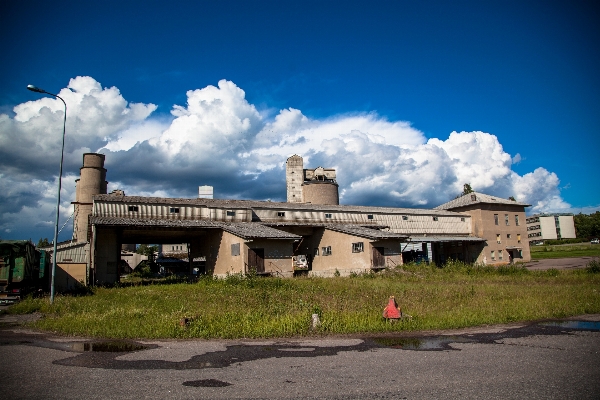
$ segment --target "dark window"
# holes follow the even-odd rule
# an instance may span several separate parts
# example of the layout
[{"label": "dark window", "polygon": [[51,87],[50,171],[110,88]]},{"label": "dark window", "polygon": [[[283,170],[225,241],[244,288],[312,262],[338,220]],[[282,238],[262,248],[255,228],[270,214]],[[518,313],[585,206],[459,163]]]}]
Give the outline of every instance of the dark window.
[{"label": "dark window", "polygon": [[363,242],[355,242],[357,243],[352,243],[352,252],[355,253],[362,252],[364,251],[364,247]]},{"label": "dark window", "polygon": [[277,216],[280,217],[285,217],[285,212],[277,212]]},{"label": "dark window", "polygon": [[180,211],[181,210],[177,207],[171,207],[170,209],[170,213],[179,213]]},{"label": "dark window", "polygon": [[372,218],[373,220],[373,215],[371,214],[369,214],[368,213],[367,218],[371,220]]},{"label": "dark window", "polygon": [[505,214],[505,222],[506,226],[509,226],[509,215],[507,214]]},{"label": "dark window", "polygon": [[408,216],[403,215],[402,218],[402,220],[408,220]]},{"label": "dark window", "polygon": [[132,212],[136,212],[139,211],[139,207],[137,206],[128,206],[128,211]]},{"label": "dark window", "polygon": [[327,247],[322,247],[322,255],[324,256],[328,256],[332,254],[331,246],[325,246]]},{"label": "dark window", "polygon": [[498,214],[494,214],[494,217],[495,225],[499,225],[499,218]]},{"label": "dark window", "polygon": [[518,226],[519,226],[519,216],[517,215],[515,215],[515,225]]},{"label": "dark window", "polygon": [[437,216],[434,216],[433,219],[433,221],[438,221],[439,220]]},{"label": "dark window", "polygon": [[326,213],[325,216],[326,219],[328,219],[332,218],[332,214],[328,213]]},{"label": "dark window", "polygon": [[226,216],[235,216],[235,211],[229,210],[226,211]]}]

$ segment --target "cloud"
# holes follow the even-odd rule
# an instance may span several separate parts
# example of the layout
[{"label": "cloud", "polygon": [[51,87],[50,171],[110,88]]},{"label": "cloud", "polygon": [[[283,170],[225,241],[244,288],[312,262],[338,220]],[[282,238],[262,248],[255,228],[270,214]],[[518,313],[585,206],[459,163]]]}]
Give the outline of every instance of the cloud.
[{"label": "cloud", "polygon": [[[561,198],[558,176],[542,167],[521,176],[510,168],[523,158],[506,153],[496,135],[484,132],[453,132],[446,138],[427,138],[407,121],[392,121],[375,113],[349,113],[313,120],[292,107],[281,110],[272,117],[246,100],[244,91],[231,81],[221,80],[217,85],[188,91],[186,105],[173,105],[170,117],[152,116],[157,107],[152,104],[128,103],[116,87],[104,88],[92,77],[76,77],[59,94],[68,103],[64,188],[61,206],[61,222],[70,215],[74,198],[74,181],[78,174],[84,152],[101,152],[105,154],[109,190],[120,188],[130,195],[174,197],[196,197],[198,185],[215,186],[215,197],[222,198],[285,200],[285,160],[296,153],[304,158],[306,167],[331,167],[336,168],[342,204],[412,207],[434,207],[455,197],[468,182],[474,190],[507,198],[513,196],[532,205],[531,212],[568,210],[571,206]],[[59,100],[43,97],[14,107],[14,118],[2,113],[0,118],[0,235],[33,233],[35,239],[52,226],[63,114],[63,106]]]}]

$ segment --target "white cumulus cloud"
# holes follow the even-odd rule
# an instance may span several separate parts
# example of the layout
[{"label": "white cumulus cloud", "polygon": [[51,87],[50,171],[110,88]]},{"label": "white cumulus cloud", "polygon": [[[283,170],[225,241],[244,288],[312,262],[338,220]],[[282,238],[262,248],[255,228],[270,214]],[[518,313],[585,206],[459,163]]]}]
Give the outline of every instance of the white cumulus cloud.
[{"label": "white cumulus cloud", "polygon": [[[305,116],[302,111],[291,107],[281,110],[271,119],[245,99],[245,92],[231,81],[221,80],[217,85],[188,91],[186,105],[173,105],[170,118],[152,115],[157,108],[154,104],[128,103],[116,87],[105,88],[91,77],[76,77],[59,94],[68,103],[65,175],[65,189],[61,206],[62,222],[70,215],[74,184],[84,153],[100,151],[105,154],[109,189],[122,188],[130,195],[147,195],[171,197],[196,197],[198,185],[214,185],[216,197],[285,200],[285,160],[293,154],[302,155],[307,168],[322,167],[336,168],[342,204],[412,207],[434,207],[455,197],[467,182],[477,191],[504,197],[515,196],[518,200],[532,204],[531,212],[568,210],[571,206],[561,198],[558,176],[542,167],[521,176],[510,168],[522,159],[520,153],[512,156],[504,151],[497,136],[484,132],[451,132],[448,137],[427,139],[423,133],[405,121],[391,121],[375,113],[351,113],[316,119]],[[63,112],[62,102],[53,98],[44,97],[14,106],[15,117],[0,114],[0,235],[26,233],[24,226],[40,228],[36,232],[51,232],[53,204],[60,149]]]}]

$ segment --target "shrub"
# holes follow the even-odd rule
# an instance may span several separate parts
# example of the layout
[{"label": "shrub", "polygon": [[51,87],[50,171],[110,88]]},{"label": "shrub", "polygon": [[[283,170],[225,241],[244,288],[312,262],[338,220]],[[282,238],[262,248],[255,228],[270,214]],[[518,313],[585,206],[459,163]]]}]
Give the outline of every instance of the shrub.
[{"label": "shrub", "polygon": [[586,267],[586,271],[589,273],[594,273],[592,274],[600,273],[600,263],[598,259],[593,259],[588,263]]}]

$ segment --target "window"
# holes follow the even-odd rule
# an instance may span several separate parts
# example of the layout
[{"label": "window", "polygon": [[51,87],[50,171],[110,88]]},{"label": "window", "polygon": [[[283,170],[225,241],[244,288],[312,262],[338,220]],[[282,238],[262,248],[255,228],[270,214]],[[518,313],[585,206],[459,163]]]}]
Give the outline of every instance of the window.
[{"label": "window", "polygon": [[234,243],[236,244],[231,244],[231,255],[234,256],[239,256],[240,254],[240,243]]},{"label": "window", "polygon": [[176,249],[174,247],[176,246],[170,246],[173,248],[170,250],[174,251]]},{"label": "window", "polygon": [[330,213],[326,213],[325,216],[326,219],[330,219],[332,218],[332,214]]},{"label": "window", "polygon": [[434,216],[433,219],[433,221],[438,221],[438,217],[436,216]]},{"label": "window", "polygon": [[373,219],[373,214],[368,214],[367,217],[370,221],[371,220]]},{"label": "window", "polygon": [[363,242],[358,242],[356,243],[352,243],[352,252],[354,253],[363,252],[364,250]]},{"label": "window", "polygon": [[327,247],[322,247],[322,255],[324,256],[328,256],[332,254],[331,246],[325,246]]},{"label": "window", "polygon": [[517,215],[515,215],[515,225],[518,226],[519,226],[519,216]]},{"label": "window", "polygon": [[462,216],[460,220],[462,221],[460,222],[465,222],[465,218],[463,217]]},{"label": "window", "polygon": [[509,215],[507,214],[505,214],[505,222],[506,226],[509,226]]},{"label": "window", "polygon": [[319,248],[314,248],[314,254],[315,256],[319,256]]},{"label": "window", "polygon": [[498,258],[499,260],[503,260],[503,254],[502,250],[498,250]]},{"label": "window", "polygon": [[471,199],[472,201],[476,201],[477,199],[476,195],[475,194],[471,194]]},{"label": "window", "polygon": [[498,234],[496,236],[497,243],[500,244],[501,242],[501,236],[502,235]]},{"label": "window", "polygon": [[227,210],[226,212],[226,216],[231,217],[235,216],[235,211],[231,210]]},{"label": "window", "polygon": [[507,239],[511,239],[511,234],[507,234]]},{"label": "window", "polygon": [[495,261],[495,251],[492,250],[491,253],[491,260],[494,261]]},{"label": "window", "polygon": [[402,218],[402,220],[408,220],[408,216],[403,215]]},{"label": "window", "polygon": [[170,213],[179,213],[180,211],[181,210],[177,207],[170,207]]},{"label": "window", "polygon": [[139,207],[137,206],[128,206],[128,211],[132,212],[136,212],[139,211]]},{"label": "window", "polygon": [[498,214],[494,214],[494,217],[495,225],[499,225],[499,218]]},{"label": "window", "polygon": [[518,243],[521,243],[521,235],[519,234],[517,234],[517,239]]},{"label": "window", "polygon": [[285,217],[285,212],[277,212],[277,216],[280,217]]}]

